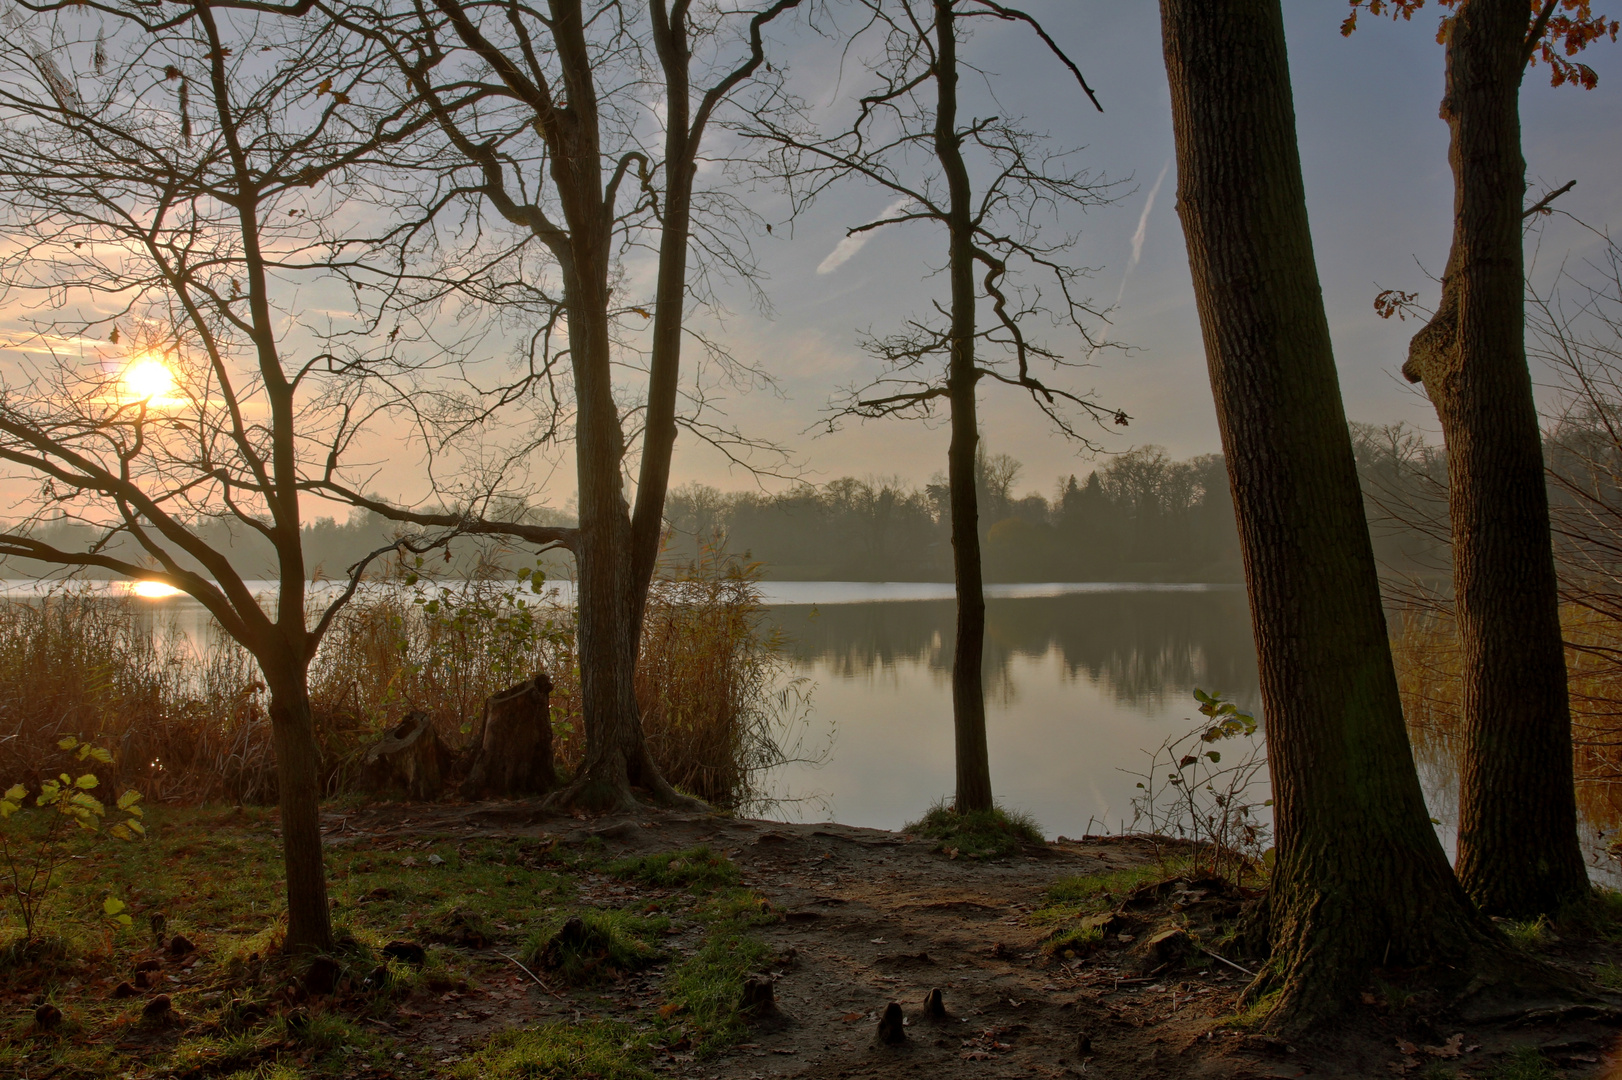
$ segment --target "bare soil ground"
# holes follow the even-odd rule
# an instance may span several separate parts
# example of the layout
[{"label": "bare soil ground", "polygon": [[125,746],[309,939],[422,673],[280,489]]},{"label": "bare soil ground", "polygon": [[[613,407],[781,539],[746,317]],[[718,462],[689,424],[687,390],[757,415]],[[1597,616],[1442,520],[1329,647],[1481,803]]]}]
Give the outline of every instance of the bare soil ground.
[{"label": "bare soil ground", "polygon": [[[1055,880],[1158,865],[1165,851],[1139,838],[1093,838],[1032,847],[1011,858],[981,862],[947,858],[925,840],[872,829],[669,814],[572,819],[546,815],[529,803],[385,806],[329,817],[331,847],[404,859],[427,837],[458,843],[501,837],[555,838],[562,849],[591,849],[614,859],[707,845],[736,863],[744,885],[766,898],[780,919],[751,931],[770,944],[777,1015],[756,1023],[744,1041],[712,1057],[699,1057],[683,1038],[657,1048],[652,1068],[668,1076],[739,1079],[760,1077],[1092,1078],[1457,1077],[1622,1076],[1611,1064],[1616,1030],[1602,1019],[1573,1012],[1532,1025],[1462,1026],[1413,990],[1373,985],[1346,1024],[1294,1045],[1241,1030],[1232,1014],[1248,976],[1202,949],[1211,928],[1235,916],[1244,896],[1188,877],[1107,902],[1103,944],[1075,958],[1046,956],[1042,945],[1055,926],[1037,917]],[[452,1071],[497,1031],[552,1021],[582,1023],[610,1017],[634,1025],[661,1010],[661,967],[582,992],[542,985],[512,961],[513,945],[467,950],[472,977],[464,989],[419,992],[373,1026],[400,1045],[386,1071],[413,1077]],[[588,870],[575,876],[577,904],[642,911],[675,893]],[[1619,956],[1614,942],[1549,940],[1545,955],[1587,975]],[[879,1019],[892,1001],[903,1009],[905,1042],[889,1046],[877,1038]],[[696,947],[700,929],[676,920],[667,944],[673,962]],[[937,988],[946,1017],[926,1018],[923,999]],[[1160,934],[1187,925],[1195,937]]]}]

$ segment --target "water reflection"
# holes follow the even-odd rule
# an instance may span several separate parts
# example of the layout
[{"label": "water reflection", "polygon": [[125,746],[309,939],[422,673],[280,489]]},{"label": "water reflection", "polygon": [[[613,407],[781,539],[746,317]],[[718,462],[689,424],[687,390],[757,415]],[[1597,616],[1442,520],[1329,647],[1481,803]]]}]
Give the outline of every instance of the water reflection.
[{"label": "water reflection", "polygon": [[[1244,593],[1237,589],[1216,588],[1195,592],[1118,592],[988,600],[985,666],[989,696],[1009,702],[1018,698],[1013,660],[1055,654],[1064,679],[1084,678],[1106,690],[1119,704],[1158,709],[1171,697],[1184,701],[1196,684],[1254,707],[1260,698],[1256,662]],[[772,609],[772,620],[787,635],[787,654],[801,666],[814,666],[836,678],[866,677],[885,669],[914,665],[949,676],[955,639],[955,607],[949,600],[780,606]]]}]

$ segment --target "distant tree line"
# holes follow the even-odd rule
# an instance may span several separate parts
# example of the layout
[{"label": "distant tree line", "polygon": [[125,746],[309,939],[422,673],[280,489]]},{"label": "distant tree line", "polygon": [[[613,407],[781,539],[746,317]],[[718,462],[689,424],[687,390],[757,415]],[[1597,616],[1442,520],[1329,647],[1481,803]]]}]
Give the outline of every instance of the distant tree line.
[{"label": "distant tree line", "polygon": [[[1014,492],[1024,466],[1008,455],[980,453],[975,475],[988,581],[1082,580],[1240,580],[1234,519],[1221,456],[1210,454],[1178,462],[1161,447],[1147,446],[1114,457],[1082,478],[1073,474],[1058,481],[1052,497]],[[820,486],[805,484],[780,494],[728,493],[693,483],[671,491],[667,515],[672,534],[666,548],[667,561],[691,561],[705,545],[760,561],[769,577],[793,580],[951,580],[948,489],[941,476],[920,488],[896,477],[841,478]]]}]

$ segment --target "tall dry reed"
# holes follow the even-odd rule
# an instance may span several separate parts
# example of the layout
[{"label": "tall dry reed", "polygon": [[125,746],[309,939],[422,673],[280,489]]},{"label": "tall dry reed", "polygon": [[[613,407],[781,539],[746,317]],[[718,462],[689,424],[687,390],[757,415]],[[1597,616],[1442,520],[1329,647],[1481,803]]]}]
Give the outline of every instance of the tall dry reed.
[{"label": "tall dry reed", "polygon": [[[193,644],[141,601],[69,592],[37,601],[0,604],[0,779],[34,777],[63,735],[91,736],[117,746],[117,781],[139,787],[149,800],[263,802],[275,798],[274,761],[263,685],[247,652],[216,631]],[[412,574],[367,588],[340,613],[310,668],[310,688],[330,796],[350,788],[369,743],[408,711],[425,711],[450,747],[465,749],[488,696],[544,670],[553,680],[554,741],[564,770],[576,768],[583,753],[574,611],[523,579],[491,573],[467,582],[434,582]],[[796,714],[798,683],[786,681],[777,636],[766,626],[755,569],[711,556],[675,576],[656,580],[649,596],[636,686],[651,752],[672,783],[720,807],[739,807],[760,800],[762,771],[787,759],[783,736]]]},{"label": "tall dry reed", "polygon": [[[1561,610],[1572,718],[1575,769],[1580,806],[1591,821],[1608,826],[1622,821],[1622,623],[1581,605],[1567,604]],[[1417,755],[1431,763],[1448,769],[1456,762],[1460,745],[1460,697],[1462,653],[1455,622],[1444,609],[1415,607],[1402,610],[1394,621],[1393,653],[1407,723]]]}]

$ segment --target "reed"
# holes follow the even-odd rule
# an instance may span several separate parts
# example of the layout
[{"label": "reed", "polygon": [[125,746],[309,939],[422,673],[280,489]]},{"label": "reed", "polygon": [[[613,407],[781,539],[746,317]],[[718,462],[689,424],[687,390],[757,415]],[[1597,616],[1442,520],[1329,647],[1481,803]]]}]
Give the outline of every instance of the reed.
[{"label": "reed", "polygon": [[[1565,604],[1561,612],[1571,706],[1575,773],[1580,806],[1588,820],[1608,826],[1622,820],[1622,623],[1583,605]],[[1455,623],[1448,611],[1430,606],[1404,608],[1393,621],[1392,647],[1405,716],[1416,754],[1432,765],[1451,771],[1461,746],[1460,707],[1462,652]]]},{"label": "reed", "polygon": [[[0,604],[0,778],[35,779],[63,735],[89,736],[117,748],[118,781],[139,788],[150,801],[256,803],[275,799],[274,766],[264,687],[247,652],[216,631],[194,644],[141,601],[68,592],[41,600]],[[427,711],[450,747],[466,746],[488,696],[544,669],[552,678],[554,742],[564,771],[576,768],[583,753],[574,611],[521,579],[491,571],[465,583],[436,582],[408,573],[367,588],[340,613],[310,668],[310,685],[329,796],[350,789],[370,741],[410,710]],[[654,582],[647,607],[636,685],[650,749],[671,783],[722,808],[739,808],[762,801],[761,773],[787,759],[784,735],[798,718],[798,682],[786,679],[778,636],[765,624],[756,568],[709,555],[682,571]]]}]

